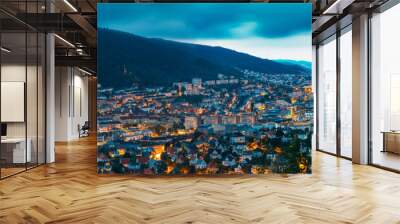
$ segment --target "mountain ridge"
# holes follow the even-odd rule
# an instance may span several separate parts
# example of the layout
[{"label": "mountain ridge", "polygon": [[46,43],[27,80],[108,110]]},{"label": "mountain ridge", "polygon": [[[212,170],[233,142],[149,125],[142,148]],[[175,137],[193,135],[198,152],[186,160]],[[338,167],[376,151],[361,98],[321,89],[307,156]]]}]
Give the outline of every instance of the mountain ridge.
[{"label": "mountain ridge", "polygon": [[312,66],[312,62],[304,60],[298,60],[282,59],[275,59],[277,60],[273,60],[280,63],[289,64],[293,64],[301,66],[306,68],[310,70],[311,72]]},{"label": "mountain ridge", "polygon": [[238,77],[242,74],[240,70],[249,69],[257,72],[268,73],[309,73],[308,69],[298,65],[281,63],[272,60],[259,58],[248,54],[217,46],[212,46],[180,42],[157,38],[148,38],[124,32],[100,28],[98,30],[98,43],[99,47],[98,58],[99,82],[102,87],[109,87],[120,88],[129,87],[135,84],[145,86],[158,86],[169,85],[174,82],[181,81],[190,81],[193,77],[198,77],[204,80],[215,79],[218,74],[223,74]]}]

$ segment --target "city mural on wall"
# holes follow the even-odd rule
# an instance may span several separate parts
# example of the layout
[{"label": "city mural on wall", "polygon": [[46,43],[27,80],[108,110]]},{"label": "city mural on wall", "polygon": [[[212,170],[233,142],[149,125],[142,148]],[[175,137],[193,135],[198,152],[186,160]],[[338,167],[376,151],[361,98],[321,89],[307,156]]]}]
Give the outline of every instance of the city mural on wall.
[{"label": "city mural on wall", "polygon": [[313,127],[313,93],[311,85],[311,4],[217,3],[165,4],[98,4],[98,85],[97,106],[98,122],[97,143],[97,173],[124,173],[146,175],[225,174],[307,173],[311,173],[311,139]]}]

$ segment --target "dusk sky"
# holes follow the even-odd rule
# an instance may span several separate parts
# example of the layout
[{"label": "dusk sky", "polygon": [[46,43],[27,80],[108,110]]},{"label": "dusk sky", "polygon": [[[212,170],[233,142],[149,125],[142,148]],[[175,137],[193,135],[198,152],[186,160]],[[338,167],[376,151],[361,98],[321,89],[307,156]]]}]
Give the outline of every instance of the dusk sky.
[{"label": "dusk sky", "polygon": [[98,4],[98,27],[112,29],[152,38],[161,38],[171,40],[215,46],[219,46],[246,53],[262,58],[274,59],[311,60],[311,4],[267,3],[158,3],[124,4]]}]

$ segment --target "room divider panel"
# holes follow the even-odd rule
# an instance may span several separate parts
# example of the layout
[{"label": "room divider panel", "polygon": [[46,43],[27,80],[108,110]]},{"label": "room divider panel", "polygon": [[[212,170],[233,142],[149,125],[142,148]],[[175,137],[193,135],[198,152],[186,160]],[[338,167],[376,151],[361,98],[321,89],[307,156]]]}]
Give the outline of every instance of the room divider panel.
[{"label": "room divider panel", "polygon": [[8,11],[12,9],[22,18],[28,13],[43,13],[46,11],[40,6],[44,5],[44,1],[36,1],[1,1],[0,4],[0,45],[1,49],[0,62],[0,91],[1,89],[0,106],[1,139],[0,150],[0,178],[2,179],[45,163],[45,71],[44,67],[45,63],[45,34],[21,20]]}]

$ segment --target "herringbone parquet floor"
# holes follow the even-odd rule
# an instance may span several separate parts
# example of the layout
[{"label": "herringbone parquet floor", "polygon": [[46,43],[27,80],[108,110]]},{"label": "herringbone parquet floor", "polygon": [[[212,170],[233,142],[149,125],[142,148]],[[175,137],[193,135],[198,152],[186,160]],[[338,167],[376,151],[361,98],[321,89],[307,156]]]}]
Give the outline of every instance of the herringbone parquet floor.
[{"label": "herringbone parquet floor", "polygon": [[104,176],[96,175],[96,147],[94,138],[88,138],[80,141],[57,145],[57,163],[40,167],[10,178],[0,181],[0,223],[167,223],[334,223],[366,223],[377,224],[400,223],[400,175],[368,166],[352,165],[349,161],[316,152],[313,158],[313,175],[294,175],[284,176],[280,175],[219,177],[160,177]]}]

